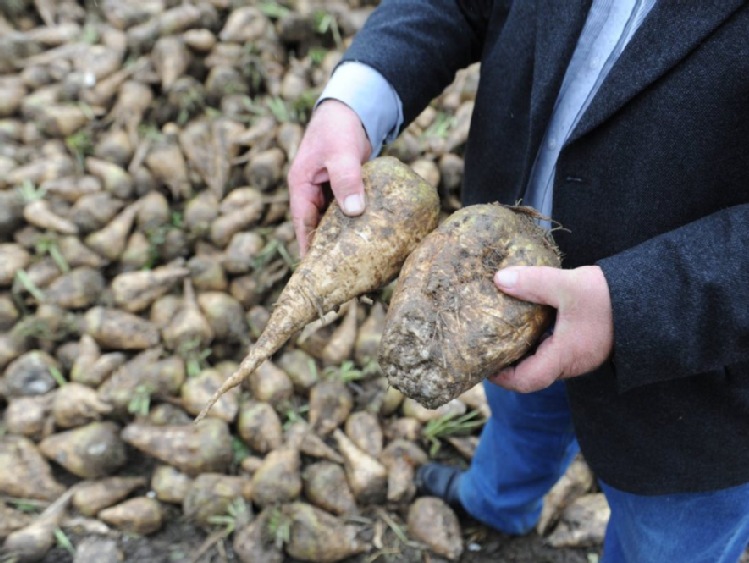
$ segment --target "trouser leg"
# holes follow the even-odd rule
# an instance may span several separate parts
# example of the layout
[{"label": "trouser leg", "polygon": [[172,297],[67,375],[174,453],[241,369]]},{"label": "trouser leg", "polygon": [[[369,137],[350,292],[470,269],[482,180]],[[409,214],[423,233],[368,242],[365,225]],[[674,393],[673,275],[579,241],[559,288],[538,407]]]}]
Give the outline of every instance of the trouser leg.
[{"label": "trouser leg", "polygon": [[749,543],[749,484],[706,493],[698,493],[644,496],[627,493],[600,483],[612,510],[604,544],[602,563],[658,563],[669,562],[692,563],[736,563]]},{"label": "trouser leg", "polygon": [[569,407],[563,383],[557,382],[545,390],[527,394],[514,393],[487,382],[485,386],[488,402],[492,413],[484,428],[469,470],[461,477],[459,489],[461,502],[469,514],[488,525],[506,533],[521,534],[533,529],[540,515],[543,496],[565,471],[579,449],[575,440]]}]

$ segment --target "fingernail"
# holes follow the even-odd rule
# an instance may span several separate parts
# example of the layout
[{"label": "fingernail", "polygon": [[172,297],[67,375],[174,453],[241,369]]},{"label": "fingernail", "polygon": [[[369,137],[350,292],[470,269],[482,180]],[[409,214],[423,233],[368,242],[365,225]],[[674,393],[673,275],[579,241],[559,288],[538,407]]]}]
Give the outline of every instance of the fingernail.
[{"label": "fingernail", "polygon": [[364,210],[364,200],[362,195],[358,194],[354,194],[346,197],[343,202],[343,208],[344,212],[348,215],[357,215],[361,214]]},{"label": "fingernail", "polygon": [[517,281],[518,275],[516,271],[504,269],[499,271],[495,276],[495,282],[499,285],[507,288],[511,288],[515,285]]}]

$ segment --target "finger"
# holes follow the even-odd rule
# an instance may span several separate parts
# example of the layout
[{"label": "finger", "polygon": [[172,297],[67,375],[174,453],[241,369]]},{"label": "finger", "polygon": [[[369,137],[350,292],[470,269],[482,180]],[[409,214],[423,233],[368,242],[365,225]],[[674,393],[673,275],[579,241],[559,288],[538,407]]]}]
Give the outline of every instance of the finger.
[{"label": "finger", "polygon": [[569,282],[569,271],[551,267],[541,266],[512,266],[500,270],[494,277],[495,283],[500,290],[507,294],[522,300],[551,306],[555,308],[559,308],[560,295]]},{"label": "finger", "polygon": [[361,173],[361,162],[352,154],[343,154],[327,162],[326,167],[330,180],[330,184],[334,195],[344,213],[350,216],[357,216],[363,214],[366,204]]},{"label": "finger", "polygon": [[330,177],[326,169],[322,169],[312,176],[311,183],[315,185],[321,185],[325,183],[330,181]]},{"label": "finger", "polygon": [[290,205],[290,209],[291,217],[300,251],[300,256],[303,257],[306,253],[309,243],[310,236],[318,224],[321,214],[322,206],[324,205],[321,187],[311,183],[298,184],[291,190]]},{"label": "finger", "polygon": [[304,257],[308,249],[311,236],[319,220],[319,216],[311,214],[306,216],[292,216],[292,221],[294,228],[295,235],[299,245],[299,251],[300,259]]},{"label": "finger", "polygon": [[531,392],[546,388],[558,378],[563,377],[562,360],[560,353],[560,347],[555,344],[553,335],[542,341],[535,353],[527,357],[518,364],[504,369],[496,375],[489,378],[493,382],[507,389],[523,393]]}]

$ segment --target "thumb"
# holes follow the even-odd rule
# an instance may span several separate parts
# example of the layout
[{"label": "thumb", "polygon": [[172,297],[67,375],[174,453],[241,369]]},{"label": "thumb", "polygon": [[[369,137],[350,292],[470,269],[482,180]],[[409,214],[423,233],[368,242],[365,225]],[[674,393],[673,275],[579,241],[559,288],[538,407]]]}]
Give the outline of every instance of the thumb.
[{"label": "thumb", "polygon": [[567,282],[566,271],[561,269],[545,266],[512,266],[500,270],[494,277],[495,284],[501,291],[518,299],[559,308],[560,291]]},{"label": "thumb", "polygon": [[326,167],[332,191],[339,205],[345,214],[351,216],[361,215],[364,211],[366,205],[363,184],[361,174],[361,163],[354,155],[340,155],[326,163]]}]

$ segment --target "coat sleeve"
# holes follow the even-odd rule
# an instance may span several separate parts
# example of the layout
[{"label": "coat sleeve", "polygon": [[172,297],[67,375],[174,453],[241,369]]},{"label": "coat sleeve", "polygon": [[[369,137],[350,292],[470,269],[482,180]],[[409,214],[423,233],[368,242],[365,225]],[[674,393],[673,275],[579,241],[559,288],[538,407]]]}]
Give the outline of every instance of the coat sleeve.
[{"label": "coat sleeve", "polygon": [[615,339],[613,361],[619,390],[623,391],[646,384],[694,375],[749,361],[749,203],[727,208],[644,242],[626,251],[599,261],[609,285],[613,311]]},{"label": "coat sleeve", "polygon": [[457,70],[479,60],[490,15],[494,9],[499,15],[507,11],[502,7],[494,7],[495,2],[484,0],[383,0],[358,33],[341,61],[357,61],[373,67],[393,86],[403,104],[404,126],[410,123],[432,99],[451,83]]}]

